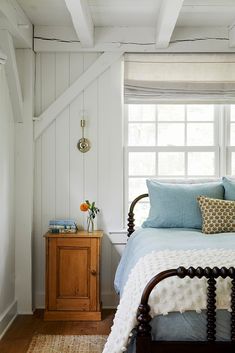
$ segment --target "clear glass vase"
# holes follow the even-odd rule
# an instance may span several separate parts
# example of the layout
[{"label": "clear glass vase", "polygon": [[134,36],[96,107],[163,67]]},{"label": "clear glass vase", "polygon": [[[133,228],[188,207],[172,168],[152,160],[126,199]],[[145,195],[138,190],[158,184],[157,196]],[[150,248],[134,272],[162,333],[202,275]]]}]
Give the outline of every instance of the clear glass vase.
[{"label": "clear glass vase", "polygon": [[94,219],[92,217],[88,216],[87,221],[87,232],[93,232],[94,230]]}]

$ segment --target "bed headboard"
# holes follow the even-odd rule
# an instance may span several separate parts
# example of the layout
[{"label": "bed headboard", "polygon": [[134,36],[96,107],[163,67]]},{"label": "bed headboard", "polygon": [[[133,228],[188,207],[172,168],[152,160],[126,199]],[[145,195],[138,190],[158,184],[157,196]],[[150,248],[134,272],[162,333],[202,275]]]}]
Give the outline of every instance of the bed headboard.
[{"label": "bed headboard", "polygon": [[145,194],[143,194],[135,198],[132,202],[130,206],[127,220],[128,224],[127,222],[127,236],[130,237],[130,236],[135,230],[135,225],[134,220],[135,222],[134,215],[134,208],[138,201],[149,196],[147,193]]}]

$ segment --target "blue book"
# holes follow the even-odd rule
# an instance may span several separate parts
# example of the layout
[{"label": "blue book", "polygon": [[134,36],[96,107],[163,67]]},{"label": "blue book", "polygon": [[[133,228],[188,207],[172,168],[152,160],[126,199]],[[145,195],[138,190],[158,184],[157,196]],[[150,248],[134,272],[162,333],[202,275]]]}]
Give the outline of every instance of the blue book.
[{"label": "blue book", "polygon": [[54,220],[50,220],[49,223],[50,226],[56,225],[60,226],[58,225],[64,226],[69,225],[67,226],[72,226],[76,225],[76,221],[72,219],[58,219]]}]

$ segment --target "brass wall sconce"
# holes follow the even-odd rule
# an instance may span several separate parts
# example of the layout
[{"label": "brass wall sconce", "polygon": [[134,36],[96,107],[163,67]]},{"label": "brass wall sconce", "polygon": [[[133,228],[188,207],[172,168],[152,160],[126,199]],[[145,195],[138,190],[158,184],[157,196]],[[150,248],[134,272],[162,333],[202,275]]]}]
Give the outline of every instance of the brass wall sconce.
[{"label": "brass wall sconce", "polygon": [[81,122],[82,134],[82,138],[78,140],[77,147],[80,152],[85,153],[89,151],[91,147],[90,141],[86,138],[84,136],[85,120],[86,119],[82,119]]}]

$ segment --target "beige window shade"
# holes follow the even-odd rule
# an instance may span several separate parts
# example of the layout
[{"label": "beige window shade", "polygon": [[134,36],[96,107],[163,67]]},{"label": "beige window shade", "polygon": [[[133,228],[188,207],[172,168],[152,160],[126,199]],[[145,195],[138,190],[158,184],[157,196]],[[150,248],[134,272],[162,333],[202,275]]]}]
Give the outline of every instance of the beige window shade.
[{"label": "beige window shade", "polygon": [[175,101],[183,102],[187,101],[198,102],[204,101],[213,103],[222,102],[235,102],[235,54],[229,54],[160,54],[127,54],[125,57],[125,100],[128,102],[142,101],[157,102]]}]

